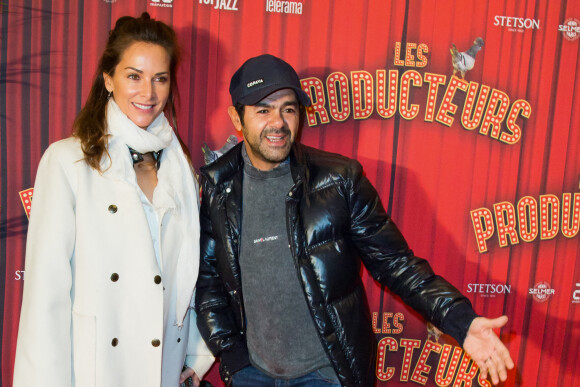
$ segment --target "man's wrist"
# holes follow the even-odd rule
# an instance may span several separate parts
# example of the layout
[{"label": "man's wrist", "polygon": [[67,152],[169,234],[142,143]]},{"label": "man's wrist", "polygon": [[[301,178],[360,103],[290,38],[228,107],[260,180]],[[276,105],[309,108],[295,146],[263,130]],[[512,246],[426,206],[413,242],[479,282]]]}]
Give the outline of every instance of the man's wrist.
[{"label": "man's wrist", "polygon": [[445,317],[442,323],[441,330],[446,334],[450,335],[458,342],[460,346],[463,346],[469,328],[474,319],[478,316],[469,303],[460,303],[450,310]]}]

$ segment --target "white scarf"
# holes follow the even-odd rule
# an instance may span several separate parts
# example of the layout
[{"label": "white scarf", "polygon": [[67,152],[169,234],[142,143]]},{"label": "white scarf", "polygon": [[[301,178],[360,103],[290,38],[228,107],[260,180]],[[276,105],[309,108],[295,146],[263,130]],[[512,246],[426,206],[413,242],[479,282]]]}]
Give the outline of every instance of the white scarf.
[{"label": "white scarf", "polygon": [[[124,114],[114,100],[110,99],[107,108],[107,115],[108,131],[112,136],[109,141],[109,153],[116,162],[111,165],[110,161],[106,162],[102,170],[112,169],[125,176],[128,169],[133,169],[127,145],[141,153],[163,150],[160,167],[157,173],[158,184],[163,186],[169,197],[159,190],[155,189],[153,200],[158,206],[163,206],[174,209],[184,224],[182,244],[179,254],[176,272],[177,289],[176,310],[176,325],[181,326],[192,301],[192,297],[199,269],[199,237],[200,233],[199,220],[199,197],[197,184],[194,177],[192,168],[180,144],[164,114],[160,114],[149,126],[146,130],[139,127]],[[124,153],[124,157],[114,157],[114,153]],[[110,160],[107,156],[103,160]]]}]

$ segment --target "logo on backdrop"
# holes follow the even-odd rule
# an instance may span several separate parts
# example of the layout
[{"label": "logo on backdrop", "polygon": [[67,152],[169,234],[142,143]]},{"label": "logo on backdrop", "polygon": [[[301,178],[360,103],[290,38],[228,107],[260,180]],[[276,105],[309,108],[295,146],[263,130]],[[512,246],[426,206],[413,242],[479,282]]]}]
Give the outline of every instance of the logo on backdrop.
[{"label": "logo on backdrop", "polygon": [[28,218],[30,217],[30,213],[32,201],[33,193],[34,188],[30,188],[19,192],[19,195],[21,199],[23,207]]},{"label": "logo on backdrop", "polygon": [[298,14],[302,14],[303,3],[299,1],[293,1],[271,0],[266,0],[266,12],[273,13]]},{"label": "logo on backdrop", "polygon": [[[380,312],[372,312],[372,330],[377,335],[384,335],[378,343],[375,375],[379,381],[385,382],[399,378],[399,382],[413,382],[424,386],[430,380],[439,386],[462,385],[470,386],[474,385],[485,386],[491,386],[481,376],[475,363],[460,347],[439,342],[442,332],[430,323],[427,324],[425,340],[405,337],[403,331],[406,325],[404,314],[399,312],[383,312],[381,317]],[[433,364],[438,364],[437,369],[432,369]]]},{"label": "logo on backdrop", "polygon": [[234,11],[238,11],[238,0],[199,0],[199,4],[204,5],[212,6],[214,8],[212,9],[221,10]]},{"label": "logo on backdrop", "polygon": [[492,298],[502,294],[510,294],[512,286],[507,284],[495,284],[475,283],[471,283],[467,285],[467,293],[472,293],[480,295],[482,297],[488,297]]},{"label": "logo on backdrop", "polygon": [[173,0],[151,0],[150,4],[148,5],[155,7],[161,7],[172,8],[173,4]]},{"label": "logo on backdrop", "polygon": [[580,283],[576,283],[576,287],[572,295],[572,303],[575,304],[580,304]]},{"label": "logo on backdrop", "polygon": [[576,192],[563,193],[561,197],[551,194],[540,195],[538,199],[531,196],[524,196],[517,203],[505,202],[500,202],[493,204],[492,208],[479,208],[471,211],[471,218],[478,246],[479,253],[488,252],[488,242],[492,237],[496,237],[500,247],[505,247],[518,244],[522,241],[529,243],[538,239],[545,240],[553,239],[560,234],[567,238],[573,238],[579,236],[580,226],[580,193]]},{"label": "logo on backdrop", "polygon": [[[24,210],[28,219],[30,216],[31,207],[32,201],[34,188],[30,188],[25,190],[20,191],[19,194]],[[24,281],[24,276],[25,270],[16,270],[14,273],[14,280],[19,281]]]},{"label": "logo on backdrop", "polygon": [[[424,43],[410,42],[396,42],[393,62],[395,69],[376,69],[375,75],[365,70],[352,70],[349,77],[341,71],[334,71],[326,77],[326,81],[313,76],[301,80],[302,87],[312,101],[312,105],[306,109],[306,121],[310,127],[328,123],[332,120],[342,122],[351,117],[357,120],[369,119],[374,113],[384,119],[391,119],[397,114],[406,120],[422,119],[426,122],[436,122],[450,128],[456,121],[468,132],[482,135],[509,145],[514,145],[521,139],[523,132],[519,122],[520,118],[526,119],[530,117],[532,111],[530,103],[522,99],[513,99],[505,92],[477,82],[469,82],[463,78],[466,71],[471,70],[475,64],[475,53],[483,47],[483,38],[476,38],[471,47],[464,52],[452,51],[453,73],[460,72],[462,78],[420,71],[428,65],[430,48]],[[422,87],[426,95],[421,104],[413,103],[413,94]],[[439,92],[443,92],[443,98],[438,98]]]},{"label": "logo on backdrop", "polygon": [[526,30],[533,29],[540,29],[540,20],[535,19],[518,17],[502,16],[497,15],[494,17],[494,21],[493,25],[496,26],[503,27],[508,29],[508,31],[521,33]]},{"label": "logo on backdrop", "polygon": [[563,33],[564,38],[569,41],[574,41],[580,39],[580,21],[575,18],[569,18],[565,20],[564,24],[560,25],[559,26],[558,30]]},{"label": "logo on backdrop", "polygon": [[551,288],[549,283],[545,281],[542,281],[537,283],[534,287],[529,289],[529,294],[532,295],[534,300],[541,303],[546,302],[551,296],[555,294],[555,290]]}]

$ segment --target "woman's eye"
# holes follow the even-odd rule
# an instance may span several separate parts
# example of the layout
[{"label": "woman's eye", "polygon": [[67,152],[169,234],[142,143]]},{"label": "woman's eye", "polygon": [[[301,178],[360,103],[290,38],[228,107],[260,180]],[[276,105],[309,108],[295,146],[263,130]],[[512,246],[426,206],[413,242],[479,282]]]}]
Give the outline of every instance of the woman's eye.
[{"label": "woman's eye", "polygon": [[133,80],[137,80],[139,79],[139,75],[137,74],[130,74],[129,73],[128,78]]},{"label": "woman's eye", "polygon": [[165,76],[160,76],[162,77],[157,77],[155,80],[158,82],[164,83],[168,81],[168,78]]}]

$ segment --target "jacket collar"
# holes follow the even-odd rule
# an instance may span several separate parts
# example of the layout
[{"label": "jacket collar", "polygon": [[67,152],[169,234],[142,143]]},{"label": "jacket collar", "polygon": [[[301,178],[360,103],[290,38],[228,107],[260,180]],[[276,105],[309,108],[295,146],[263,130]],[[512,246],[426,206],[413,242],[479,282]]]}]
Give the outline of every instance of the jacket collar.
[{"label": "jacket collar", "polygon": [[238,172],[243,170],[243,165],[244,163],[241,151],[244,142],[240,142],[226,153],[213,162],[200,168],[200,173],[209,181],[214,185],[218,185],[229,180]]}]

